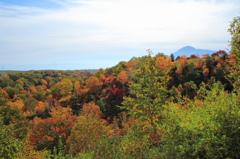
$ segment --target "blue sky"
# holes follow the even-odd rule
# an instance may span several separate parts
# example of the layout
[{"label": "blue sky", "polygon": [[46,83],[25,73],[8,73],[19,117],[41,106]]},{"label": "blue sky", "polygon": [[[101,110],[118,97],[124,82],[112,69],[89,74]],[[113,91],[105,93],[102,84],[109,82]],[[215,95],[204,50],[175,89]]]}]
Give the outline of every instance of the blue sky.
[{"label": "blue sky", "polygon": [[217,50],[229,48],[229,42],[231,38],[227,30],[233,17],[239,16],[239,12],[240,0],[135,0],[43,0],[39,1],[27,0],[0,0],[0,69],[23,69],[27,70],[36,69],[95,69],[111,67],[115,65],[120,61],[127,61],[134,56],[139,57],[147,54],[146,50],[150,49],[155,53],[162,52],[168,55],[187,45],[202,49]]}]

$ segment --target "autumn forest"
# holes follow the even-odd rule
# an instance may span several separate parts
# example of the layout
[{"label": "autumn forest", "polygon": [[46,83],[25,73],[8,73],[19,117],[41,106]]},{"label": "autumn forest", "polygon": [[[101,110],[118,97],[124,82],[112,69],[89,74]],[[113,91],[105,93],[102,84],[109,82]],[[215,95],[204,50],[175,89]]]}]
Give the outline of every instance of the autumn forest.
[{"label": "autumn forest", "polygon": [[193,54],[189,57],[184,56],[178,57],[168,56],[163,53],[153,54],[151,50],[147,50],[147,55],[140,57],[134,57],[126,62],[122,61],[112,68],[87,71],[68,71],[46,70],[20,72],[0,72],[0,158],[79,158],[83,159],[94,158],[100,159],[125,158],[143,158],[147,159],[158,158],[239,158],[240,154],[240,77],[240,17],[235,17],[228,30],[232,38],[230,42],[231,49],[229,55],[222,49],[210,55],[206,54],[201,57]]}]

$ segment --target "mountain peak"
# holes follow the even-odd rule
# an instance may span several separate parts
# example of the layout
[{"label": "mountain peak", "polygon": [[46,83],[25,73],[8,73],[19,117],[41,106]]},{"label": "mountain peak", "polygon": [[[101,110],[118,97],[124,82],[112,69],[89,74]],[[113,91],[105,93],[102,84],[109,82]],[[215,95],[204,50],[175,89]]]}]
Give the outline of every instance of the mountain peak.
[{"label": "mountain peak", "polygon": [[186,46],[181,49],[184,49],[189,48],[196,49],[194,47],[190,46]]},{"label": "mountain peak", "polygon": [[201,55],[206,54],[211,54],[217,51],[208,50],[198,49],[197,49],[191,46],[186,46],[182,48],[177,51],[173,54],[176,59],[179,55],[180,56],[187,55],[185,56],[189,57],[193,54],[197,55],[197,54],[201,56]]}]

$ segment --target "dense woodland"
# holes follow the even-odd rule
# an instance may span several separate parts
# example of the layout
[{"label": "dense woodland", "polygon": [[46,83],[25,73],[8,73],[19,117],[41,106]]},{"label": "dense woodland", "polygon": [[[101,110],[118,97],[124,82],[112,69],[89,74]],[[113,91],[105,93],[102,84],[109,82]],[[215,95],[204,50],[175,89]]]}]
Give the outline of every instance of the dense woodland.
[{"label": "dense woodland", "polygon": [[1,72],[0,85],[0,158],[7,158],[126,158],[238,158],[240,154],[240,110],[239,106],[240,80],[239,76],[240,70],[240,16],[232,21],[229,31],[232,37],[230,55],[222,50],[212,54],[199,57],[195,55],[174,58],[172,54],[170,58],[162,53],[154,54],[148,49],[148,55],[140,57],[134,57],[126,62],[119,62],[116,66],[91,72],[87,71],[51,71]]}]

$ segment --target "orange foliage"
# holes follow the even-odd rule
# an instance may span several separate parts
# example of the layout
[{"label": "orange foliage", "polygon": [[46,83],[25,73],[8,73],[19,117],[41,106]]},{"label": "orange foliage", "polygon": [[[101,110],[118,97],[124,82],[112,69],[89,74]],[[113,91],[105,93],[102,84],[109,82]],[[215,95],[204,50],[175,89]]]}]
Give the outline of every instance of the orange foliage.
[{"label": "orange foliage", "polygon": [[46,85],[42,85],[42,88],[45,89],[48,87]]},{"label": "orange foliage", "polygon": [[90,89],[90,93],[96,92],[98,90],[100,85],[102,85],[102,82],[99,81],[97,77],[93,76],[92,76],[88,79],[87,79],[86,83],[86,87]]},{"label": "orange foliage", "polygon": [[128,80],[126,74],[126,72],[122,70],[117,77],[117,80],[123,84],[124,85]]},{"label": "orange foliage", "polygon": [[164,56],[159,56],[157,57],[156,58],[157,62],[161,69],[166,68],[164,67],[169,68],[171,68],[173,63],[171,59],[171,57],[170,57],[167,59],[164,58]]},{"label": "orange foliage", "polygon": [[33,87],[29,88],[30,92],[37,92],[37,88],[36,90],[35,86],[31,86]]},{"label": "orange foliage", "polygon": [[8,102],[7,104],[12,107],[15,108],[20,109],[18,110],[22,110],[22,109],[24,105],[25,104],[21,101],[23,100],[18,100],[14,102]]},{"label": "orange foliage", "polygon": [[42,85],[47,85],[48,84],[46,80],[45,79],[41,79]]},{"label": "orange foliage", "polygon": [[136,68],[136,64],[135,60],[131,60],[126,63],[127,67],[127,69],[131,70],[129,69],[135,69]]},{"label": "orange foliage", "polygon": [[35,107],[34,111],[40,112],[44,112],[45,110],[45,105],[41,100],[39,103],[38,101],[38,105],[39,106]]},{"label": "orange foliage", "polygon": [[27,91],[25,90],[20,90],[20,94],[27,94]]},{"label": "orange foliage", "polygon": [[30,113],[27,109],[27,111],[23,112],[23,116],[25,117],[31,114],[31,111]]},{"label": "orange foliage", "polygon": [[56,118],[53,117],[44,119],[38,122],[37,123],[33,128],[28,137],[29,141],[28,143],[29,145],[33,145],[35,149],[41,150],[45,148],[47,148],[53,150],[54,145],[55,146],[57,147],[58,145],[58,140],[61,136],[62,140],[62,142],[65,143],[66,139],[67,139],[71,132],[71,129],[74,124],[76,120],[76,116],[73,116],[69,114],[65,114],[64,116],[60,116]]},{"label": "orange foliage", "polygon": [[25,84],[19,79],[15,82],[21,85]]},{"label": "orange foliage", "polygon": [[107,78],[102,74],[101,73],[99,80],[102,84],[104,86],[108,86],[109,85],[109,81],[110,81],[112,76],[110,74]]},{"label": "orange foliage", "polygon": [[184,67],[187,63],[187,59],[185,55],[184,55],[180,57],[177,62],[179,63],[177,64],[179,64],[177,68],[176,73],[180,75],[182,74],[182,71]]},{"label": "orange foliage", "polygon": [[209,73],[209,69],[205,67],[207,66],[205,64],[203,67],[203,74],[205,78],[207,77]]},{"label": "orange foliage", "polygon": [[90,118],[95,118],[99,120],[100,120],[101,116],[103,115],[101,111],[100,110],[100,109],[97,105],[96,106],[94,102],[91,102],[87,104],[85,103],[82,108],[80,114],[85,117]]},{"label": "orange foliage", "polygon": [[5,90],[0,87],[0,97],[6,98],[10,98],[8,94]]}]

